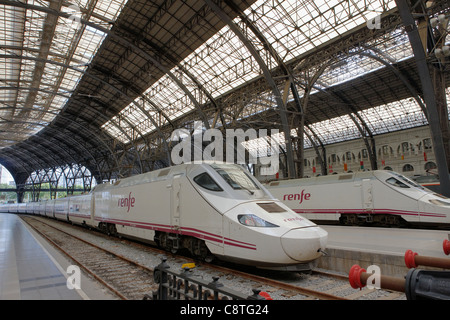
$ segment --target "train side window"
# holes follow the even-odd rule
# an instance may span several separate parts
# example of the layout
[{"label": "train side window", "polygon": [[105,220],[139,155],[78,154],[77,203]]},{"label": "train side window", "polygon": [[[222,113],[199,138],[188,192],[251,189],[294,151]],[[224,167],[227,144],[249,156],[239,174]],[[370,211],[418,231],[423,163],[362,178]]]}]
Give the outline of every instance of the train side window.
[{"label": "train side window", "polygon": [[399,180],[395,178],[392,177],[388,179],[387,178],[386,182],[397,187],[406,188],[410,188],[409,186]]},{"label": "train side window", "polygon": [[223,191],[223,190],[213,179],[208,173],[204,172],[196,176],[193,180],[200,186],[208,190],[215,191]]}]

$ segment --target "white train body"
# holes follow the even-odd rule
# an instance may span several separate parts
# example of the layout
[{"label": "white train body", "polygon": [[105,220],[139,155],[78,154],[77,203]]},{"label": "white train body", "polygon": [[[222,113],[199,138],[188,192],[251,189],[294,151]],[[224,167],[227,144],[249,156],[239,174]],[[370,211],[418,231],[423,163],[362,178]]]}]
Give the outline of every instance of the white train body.
[{"label": "white train body", "polygon": [[57,219],[98,228],[107,232],[154,242],[168,250],[188,249],[196,256],[207,259],[212,255],[225,260],[266,268],[301,271],[311,269],[326,247],[327,232],[310,221],[298,215],[274,197],[255,179],[238,165],[226,164],[184,164],[147,173],[120,180],[113,184],[97,185],[89,195],[76,196],[48,201],[54,203],[44,207],[47,211],[41,215],[52,216]]},{"label": "white train body", "polygon": [[[68,198],[69,202],[67,208],[67,219],[75,224],[86,224],[91,226],[95,226],[92,222],[91,209],[91,194],[86,195],[82,195],[74,196]],[[63,207],[66,208],[66,206]]]},{"label": "white train body", "polygon": [[343,224],[355,225],[368,222],[384,225],[396,226],[407,223],[416,224],[450,225],[450,200],[423,187],[402,175],[391,171],[381,170],[374,171],[350,173],[291,180],[276,181],[270,182],[266,186],[271,193],[294,211],[311,220],[325,222],[339,221]]},{"label": "white train body", "polygon": [[56,200],[47,200],[46,203],[45,216],[49,217],[54,218],[54,209]]}]

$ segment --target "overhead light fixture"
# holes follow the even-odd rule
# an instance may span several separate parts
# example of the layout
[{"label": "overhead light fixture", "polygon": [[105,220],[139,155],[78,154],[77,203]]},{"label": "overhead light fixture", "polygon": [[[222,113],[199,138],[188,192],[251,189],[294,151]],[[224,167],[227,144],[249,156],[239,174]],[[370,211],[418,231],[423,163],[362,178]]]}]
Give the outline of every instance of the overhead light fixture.
[{"label": "overhead light fixture", "polygon": [[436,48],[438,49],[435,49],[435,56],[439,59],[441,59],[445,57],[443,51],[444,50],[440,48]]},{"label": "overhead light fixture", "polygon": [[433,18],[431,19],[430,20],[430,24],[434,29],[438,24],[439,22],[437,18]]},{"label": "overhead light fixture", "polygon": [[446,28],[448,21],[448,19],[445,14],[439,14],[437,18],[435,17],[430,19],[430,25],[434,28],[438,26],[439,25],[442,27]]},{"label": "overhead light fixture", "polygon": [[439,23],[444,24],[446,21],[447,20],[445,15],[443,14],[439,14],[437,20],[438,18]]}]

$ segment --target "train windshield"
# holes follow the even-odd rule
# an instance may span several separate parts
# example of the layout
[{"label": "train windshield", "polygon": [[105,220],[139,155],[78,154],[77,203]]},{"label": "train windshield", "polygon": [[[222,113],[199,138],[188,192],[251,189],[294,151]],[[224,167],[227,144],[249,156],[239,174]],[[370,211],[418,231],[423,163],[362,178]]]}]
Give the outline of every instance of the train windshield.
[{"label": "train windshield", "polygon": [[205,172],[195,177],[194,180],[197,184],[204,188],[208,190],[215,191],[223,191],[223,190],[213,179],[208,173]]},{"label": "train windshield", "polygon": [[410,187],[401,181],[395,178],[392,177],[388,179],[387,178],[386,182],[392,185],[403,188],[410,188]]},{"label": "train windshield", "polygon": [[396,177],[392,177],[386,180],[386,182],[392,185],[403,188],[410,188],[411,186],[419,189],[424,190],[425,188],[411,180],[404,176],[400,174],[394,173],[396,172],[392,172],[390,173]]},{"label": "train windshield", "polygon": [[260,189],[256,183],[252,180],[248,174],[236,165],[228,164],[211,164],[211,167],[217,171],[220,175],[233,189],[238,190],[246,190],[252,194],[253,194],[253,190],[258,190]]}]

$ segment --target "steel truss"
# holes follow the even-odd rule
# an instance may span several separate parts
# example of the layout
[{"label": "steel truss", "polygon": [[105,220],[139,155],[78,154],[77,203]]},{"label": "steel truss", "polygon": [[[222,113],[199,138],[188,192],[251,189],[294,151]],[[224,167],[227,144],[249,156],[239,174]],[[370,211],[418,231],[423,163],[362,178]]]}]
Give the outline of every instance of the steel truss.
[{"label": "steel truss", "polygon": [[[38,170],[32,173],[28,178],[24,184],[17,185],[18,193],[18,199],[24,200],[24,197],[29,193],[29,201],[39,201],[42,192],[49,192],[50,194],[49,199],[56,199],[59,192],[63,192],[67,195],[73,195],[75,191],[84,193],[90,191],[93,185],[93,177],[90,171],[86,167],[75,164],[69,164],[69,165]],[[49,186],[43,186],[47,184]]]},{"label": "steel truss", "polygon": [[[380,106],[413,97],[417,109],[409,114],[406,126],[424,125],[429,119],[417,73],[407,58],[413,55],[402,27],[403,21],[393,1],[375,0],[360,1],[342,0],[335,3],[303,1],[270,1],[244,4],[233,0],[220,1],[206,0],[200,3],[178,0],[157,2],[130,1],[112,17],[99,13],[94,1],[80,5],[80,25],[67,45],[70,49],[66,51],[50,42],[55,35],[62,37],[58,24],[72,20],[73,13],[56,1],[50,1],[48,7],[28,3],[0,0],[0,4],[15,10],[15,30],[32,33],[13,43],[0,45],[0,58],[13,63],[12,77],[0,89],[4,93],[0,111],[6,123],[0,123],[8,136],[0,153],[0,158],[22,186],[36,172],[75,163],[87,167],[97,182],[108,181],[170,165],[171,133],[178,128],[193,129],[194,121],[201,120],[205,128],[280,128],[285,137],[281,155],[288,177],[303,176],[303,148],[314,147],[324,174],[327,170],[326,144],[356,138],[363,138],[374,170],[377,163],[373,136],[379,132]],[[89,62],[78,56],[77,46],[86,30],[94,31],[104,39]],[[435,1],[425,14],[429,17],[450,10],[444,1]],[[434,59],[433,53],[443,40],[434,42],[428,58],[444,71],[449,62]],[[379,25],[371,29],[365,21],[374,17],[379,19]],[[45,25],[43,39],[36,37],[40,24]],[[77,86],[67,82],[67,74],[78,80]],[[36,25],[34,29],[26,25],[26,17]],[[385,130],[393,131],[405,128],[393,125]],[[378,80],[377,88],[370,88],[373,80]],[[181,14],[182,8],[192,15]],[[167,28],[159,23],[166,20]],[[446,87],[445,77],[441,85]]]}]

